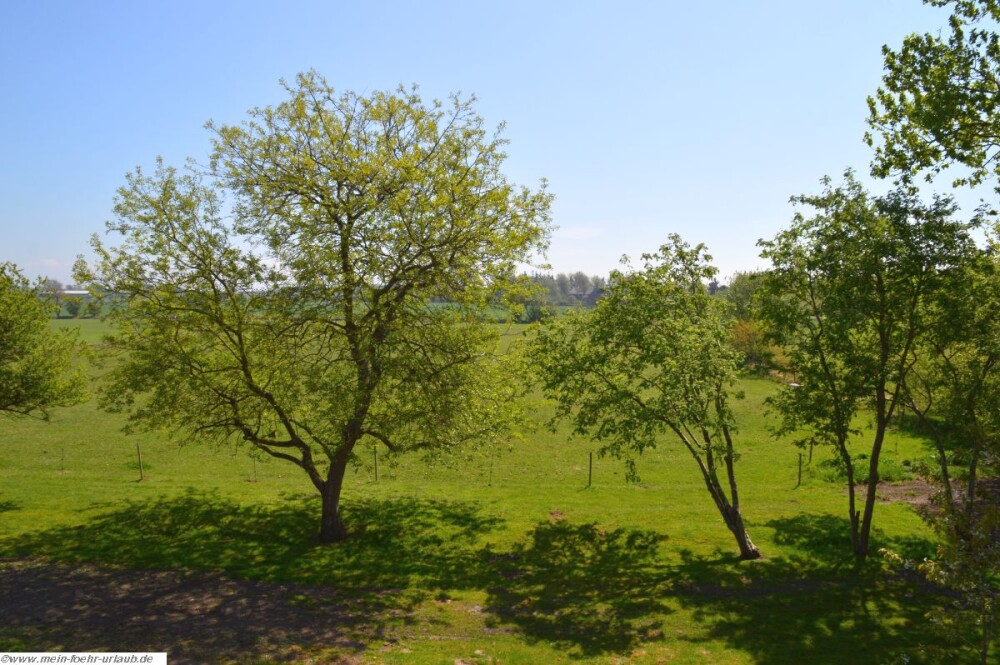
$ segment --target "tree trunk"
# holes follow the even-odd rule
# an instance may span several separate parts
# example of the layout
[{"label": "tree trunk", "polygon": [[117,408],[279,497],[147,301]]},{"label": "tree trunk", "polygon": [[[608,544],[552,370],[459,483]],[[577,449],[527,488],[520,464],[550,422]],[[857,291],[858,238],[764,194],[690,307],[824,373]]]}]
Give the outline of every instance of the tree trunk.
[{"label": "tree trunk", "polygon": [[984,597],[981,601],[980,612],[981,622],[980,659],[981,665],[988,665],[990,651],[991,637],[993,630],[993,610],[989,600]]},{"label": "tree trunk", "polygon": [[853,461],[846,447],[846,439],[842,436],[838,441],[838,451],[844,464],[847,477],[847,482],[850,526],[851,528],[850,533],[852,549],[857,557],[860,546],[860,512],[856,510],[856,491],[854,482]]},{"label": "tree trunk", "polygon": [[348,534],[341,517],[339,505],[344,476],[346,471],[347,455],[338,453],[331,464],[326,481],[321,488],[322,506],[319,541],[324,544],[339,542],[347,539]]},{"label": "tree trunk", "polygon": [[867,485],[867,489],[860,529],[855,544],[854,552],[857,559],[862,560],[868,557],[870,553],[870,539],[879,478],[878,468],[887,420],[883,419],[878,425],[873,443],[872,451],[869,463],[869,475]]},{"label": "tree trunk", "polygon": [[730,509],[725,517],[727,525],[735,537],[740,551],[740,558],[743,560],[753,560],[761,557],[760,551],[752,542],[748,533],[745,528],[740,512],[735,509]]},{"label": "tree trunk", "polygon": [[974,512],[977,487],[977,468],[981,449],[978,443],[975,447],[969,464],[967,488],[965,500],[965,508],[967,524],[971,527],[974,517]]},{"label": "tree trunk", "polygon": [[941,437],[937,434],[934,438],[936,447],[938,454],[938,459],[942,482],[944,487],[945,505],[946,514],[950,517],[954,518],[956,514],[955,505],[955,496],[950,476],[946,450],[941,442]]},{"label": "tree trunk", "polygon": [[[724,456],[730,488],[730,493],[732,501],[728,510],[728,514],[724,513],[727,525],[735,536],[740,550],[741,559],[746,560],[757,559],[761,557],[760,551],[752,542],[745,528],[740,510],[740,499],[735,472],[734,460],[735,456],[734,446],[730,430],[723,419],[722,430],[726,444],[726,455]],[[723,407],[721,396],[717,396],[716,402],[717,412],[721,417],[723,413]]]}]

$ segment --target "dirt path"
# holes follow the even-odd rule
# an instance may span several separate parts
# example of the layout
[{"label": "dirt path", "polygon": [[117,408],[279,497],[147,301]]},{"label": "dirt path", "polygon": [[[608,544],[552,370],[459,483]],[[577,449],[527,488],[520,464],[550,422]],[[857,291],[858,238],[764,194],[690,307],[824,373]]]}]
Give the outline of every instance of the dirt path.
[{"label": "dirt path", "polygon": [[339,597],[332,588],[232,580],[219,575],[170,571],[117,570],[94,566],[70,566],[34,560],[0,560],[0,643],[22,642],[32,651],[168,651],[171,665],[268,660],[301,662],[303,647],[313,654],[323,647],[329,656],[311,656],[308,662],[351,663],[365,647],[361,640],[377,639],[378,629],[365,619],[371,615]]}]

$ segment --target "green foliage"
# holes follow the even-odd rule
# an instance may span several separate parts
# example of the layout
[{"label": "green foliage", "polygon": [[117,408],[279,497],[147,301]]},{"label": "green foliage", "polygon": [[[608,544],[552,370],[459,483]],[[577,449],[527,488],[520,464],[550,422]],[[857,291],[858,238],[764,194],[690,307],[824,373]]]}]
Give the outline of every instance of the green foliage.
[{"label": "green foliage", "polygon": [[80,315],[83,305],[81,298],[71,297],[64,299],[63,308],[71,318],[76,318]]},{"label": "green foliage", "polygon": [[[703,283],[716,275],[702,246],[690,247],[676,235],[655,254],[644,254],[642,270],[613,273],[606,294],[593,311],[570,315],[539,332],[531,351],[545,394],[557,402],[556,418],[570,418],[576,432],[602,442],[601,453],[625,458],[630,479],[637,477],[634,457],[655,446],[663,433],[675,437],[694,458],[717,508],[736,537],[744,558],[760,556],[743,529],[734,469],[735,453],[731,436],[734,424],[728,398],[740,357],[729,345],[723,303],[709,295]],[[729,483],[729,498],[718,478],[716,462],[724,463]]]},{"label": "green foliage", "polygon": [[51,407],[73,404],[85,396],[85,381],[82,373],[75,364],[76,356],[83,352],[73,331],[51,332],[48,321],[53,311],[53,305],[43,298],[43,284],[32,285],[11,263],[1,263],[0,268],[0,414],[47,416]]},{"label": "green foliage", "polygon": [[759,322],[749,319],[734,319],[731,324],[730,341],[734,349],[741,353],[743,367],[755,372],[763,372],[774,366],[776,357],[780,351],[777,347],[768,340],[768,336],[764,328]]},{"label": "green foliage", "polygon": [[[51,422],[0,418],[0,584],[18,592],[18,603],[0,604],[0,642],[26,650],[86,643],[95,621],[126,617],[100,635],[106,647],[161,646],[193,662],[251,662],[263,652],[273,660],[364,660],[433,665],[484,652],[506,663],[605,664],[628,658],[638,663],[681,662],[755,663],[858,662],[853,646],[865,639],[872,662],[887,663],[932,639],[923,614],[947,600],[931,587],[869,567],[859,583],[844,548],[850,524],[840,515],[844,487],[810,476],[796,489],[796,451],[768,437],[763,400],[777,389],[772,381],[742,376],[736,386],[746,398],[731,402],[739,431],[739,475],[748,526],[767,557],[748,564],[729,554],[732,542],[687,451],[665,439],[637,460],[643,484],[624,484],[619,460],[594,458],[593,486],[585,491],[592,440],[571,436],[569,424],[531,429],[515,447],[447,464],[426,464],[419,455],[402,455],[389,473],[379,445],[380,479],[374,483],[370,445],[357,450],[366,464],[347,468],[343,508],[352,538],[336,547],[317,547],[313,541],[320,502],[301,470],[282,462],[253,462],[233,447],[180,447],[160,430],[140,437],[147,479],[137,483],[135,437],[120,433],[125,415],[98,411],[95,400],[52,412]],[[917,559],[933,551],[932,533],[908,505],[882,503],[876,543]],[[202,606],[265,597],[232,619],[238,630],[214,624],[201,633],[183,598],[196,597]],[[49,325],[81,329],[80,337],[99,344],[111,325],[98,319],[61,319]],[[84,590],[88,603],[54,621],[45,620],[56,590],[71,599]],[[909,459],[923,453],[922,442],[894,431],[887,445]],[[127,612],[178,608],[177,621],[135,622]],[[533,392],[522,399],[541,425],[555,408]],[[519,344],[530,328],[498,326],[503,343]],[[114,590],[131,585],[127,604]],[[320,641],[296,630],[295,625],[311,628]],[[321,648],[336,648],[336,656],[320,657]],[[174,595],[178,583],[194,593]],[[814,466],[829,453],[817,448]]]},{"label": "green foliage", "polygon": [[[813,207],[818,212],[809,219],[798,213],[791,227],[771,241],[760,243],[773,265],[761,287],[760,316],[788,357],[788,369],[796,380],[770,402],[782,416],[779,433],[805,433],[800,443],[833,445],[847,470],[852,539],[856,556],[867,556],[880,456],[888,423],[895,414],[919,339],[925,333],[935,294],[945,293],[961,275],[961,265],[976,251],[967,224],[953,221],[954,205],[948,198],[937,198],[927,207],[910,192],[900,188],[883,197],[870,197],[849,171],[842,186],[834,188],[828,178],[822,195],[796,197],[795,202]],[[859,415],[870,408],[874,431],[869,455],[868,492],[862,517],[855,507],[853,468],[848,442],[857,433]]]},{"label": "green foliage", "polygon": [[[995,242],[967,262],[963,277],[937,296],[925,338],[920,341],[912,371],[904,382],[904,403],[923,425],[935,449],[943,493],[942,511],[935,520],[944,540],[938,559],[919,566],[929,578],[956,591],[957,600],[930,616],[956,647],[937,657],[954,657],[969,649],[987,663],[997,636],[997,550],[996,505],[983,509],[977,479],[984,471],[996,473],[1000,438],[1000,381],[998,337],[1000,303]],[[928,179],[955,165],[966,169],[953,184],[974,186],[991,179],[999,192],[1000,99],[997,94],[997,79],[1000,74],[1000,36],[995,29],[1000,18],[1000,4],[993,0],[932,0],[929,4],[952,8],[946,35],[909,35],[898,50],[884,47],[885,69],[882,86],[870,101],[870,124],[880,140],[871,170],[878,176],[898,174],[905,183],[922,171]],[[953,483],[955,476],[965,479],[965,491],[960,493]],[[874,146],[876,138],[870,134],[865,137]],[[977,637],[968,645],[971,632]]]},{"label": "green foliage", "polygon": [[[881,458],[879,466],[879,480],[887,482],[898,482],[912,479],[914,477],[913,470],[906,465],[891,458]],[[821,461],[818,465],[825,480],[840,482],[846,481],[848,477],[843,460],[839,457],[832,457]],[[852,477],[855,483],[864,484],[868,482],[870,470],[868,454],[860,453],[852,458],[853,470]]]},{"label": "green foliage", "polygon": [[1000,458],[1000,310],[1000,276],[995,248],[973,252],[950,288],[938,294],[928,318],[928,329],[917,350],[914,365],[904,385],[905,405],[915,416],[936,453],[940,476],[944,487],[944,509],[949,512],[956,510],[959,492],[952,486],[951,478],[963,476],[967,484],[963,502],[966,514],[970,514],[975,501],[978,476],[995,472]]},{"label": "green foliage", "polygon": [[91,318],[95,318],[100,316],[103,308],[100,300],[92,296],[86,303],[84,307],[84,316]]},{"label": "green foliage", "polygon": [[523,310],[517,317],[517,323],[536,323],[549,320],[555,316],[556,312],[555,308],[551,306],[538,303],[533,301],[528,303],[524,306]]},{"label": "green foliage", "polygon": [[558,307],[563,306],[592,306],[600,297],[606,285],[606,280],[600,276],[589,276],[579,271],[571,274],[559,273],[554,276],[550,274],[534,273],[529,278],[531,283],[537,287],[537,291],[533,296],[530,301],[540,306]]},{"label": "green foliage", "polygon": [[46,278],[40,281],[39,291],[39,295],[54,305],[53,310],[53,315],[57,318],[61,317],[64,294],[64,286],[60,281],[50,278]]},{"label": "green foliage", "polygon": [[1000,98],[997,94],[997,79],[1000,74],[1000,38],[995,31],[1000,15],[1000,4],[993,0],[931,0],[927,3],[942,7],[953,6],[946,34],[913,34],[905,38],[899,50],[883,47],[884,69],[882,85],[868,101],[870,109],[869,124],[875,132],[866,134],[866,141],[877,148],[871,171],[878,176],[898,175],[909,182],[917,173],[925,172],[928,179],[953,165],[967,166],[968,171],[955,179],[955,184],[975,185],[1000,175],[1000,151]]},{"label": "green foliage", "polygon": [[749,320],[754,318],[754,296],[763,278],[763,273],[759,271],[742,271],[734,274],[730,279],[725,289],[718,292],[730,305],[732,315],[738,319]]},{"label": "green foliage", "polygon": [[[511,185],[501,172],[504,140],[487,134],[469,99],[427,104],[413,91],[336,94],[319,75],[308,72],[287,87],[290,98],[277,106],[253,110],[243,126],[210,126],[216,135],[209,173],[180,173],[161,164],[151,176],[138,168],[119,191],[110,230],[121,236],[115,247],[92,241],[99,260],[94,287],[122,296],[109,315],[119,331],[112,344],[125,354],[110,372],[102,403],[110,409],[127,412],[132,430],[166,429],[192,439],[244,441],[267,455],[299,465],[323,497],[321,540],[330,541],[347,537],[337,509],[345,471],[360,441],[378,441],[394,453],[418,449],[432,455],[467,444],[486,445],[505,439],[519,417],[516,402],[518,366],[498,352],[497,330],[482,321],[481,313],[501,292],[507,300],[517,296],[516,266],[544,247],[548,234],[549,194]],[[448,307],[431,306],[432,298],[446,298]],[[232,204],[232,215],[225,214],[223,196]]]},{"label": "green foliage", "polygon": [[936,557],[915,562],[886,547],[881,553],[897,567],[918,571],[931,582],[948,590],[950,596],[926,613],[932,633],[944,638],[929,644],[925,636],[923,649],[939,662],[949,659],[965,659],[971,656],[978,662],[985,664],[995,661],[1000,630],[1000,509],[995,494],[978,503],[975,515],[970,520],[966,515],[945,513],[935,521],[941,537]]},{"label": "green foliage", "polygon": [[[771,342],[766,329],[756,316],[755,295],[764,277],[761,271],[736,272],[730,279],[727,285],[714,292],[728,304],[728,313],[731,318],[731,344],[743,357],[742,366],[750,371],[762,373],[774,369],[776,358],[780,356],[780,349]],[[712,294],[714,281],[709,283],[709,290]]]}]

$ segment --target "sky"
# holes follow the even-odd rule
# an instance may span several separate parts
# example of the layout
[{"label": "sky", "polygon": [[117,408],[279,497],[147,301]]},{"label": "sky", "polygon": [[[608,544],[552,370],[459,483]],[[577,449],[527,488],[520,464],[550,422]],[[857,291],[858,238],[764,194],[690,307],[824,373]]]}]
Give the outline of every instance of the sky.
[{"label": "sky", "polygon": [[[4,127],[0,168],[0,261],[13,261],[28,275],[45,275],[69,284],[74,257],[89,252],[88,238],[110,220],[115,192],[135,166],[152,167],[158,155],[178,167],[189,157],[205,162],[211,146],[205,123],[239,124],[250,108],[279,104],[287,94],[278,82],[314,68],[336,88],[364,93],[417,83],[424,98],[445,98],[451,93],[475,94],[488,127],[506,122],[508,178],[533,188],[544,177],[555,197],[552,211],[555,230],[547,259],[554,271],[607,275],[623,256],[655,251],[674,232],[691,243],[706,243],[722,276],[767,266],[758,256],[757,239],[772,237],[792,220],[791,196],[821,192],[820,178],[854,168],[875,192],[888,187],[867,178],[872,151],[863,141],[868,102],[882,79],[882,44],[897,47],[909,32],[937,32],[946,26],[947,10],[924,6],[919,0],[719,0],[715,2],[508,0],[501,2],[421,0],[230,1],[4,0],[0,4],[0,127]],[[976,201],[961,193],[962,210],[971,210]]]}]

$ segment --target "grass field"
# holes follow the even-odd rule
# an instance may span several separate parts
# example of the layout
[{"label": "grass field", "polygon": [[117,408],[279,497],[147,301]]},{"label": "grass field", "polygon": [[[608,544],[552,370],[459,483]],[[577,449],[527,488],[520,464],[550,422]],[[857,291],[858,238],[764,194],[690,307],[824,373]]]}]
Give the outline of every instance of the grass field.
[{"label": "grass field", "polygon": [[[539,427],[499,457],[454,460],[450,465],[426,466],[420,459],[380,460],[378,482],[374,476],[375,449],[365,449],[344,486],[345,515],[353,539],[336,547],[312,545],[320,508],[302,471],[278,461],[255,461],[242,450],[175,445],[165,436],[125,437],[119,417],[98,411],[93,401],[54,412],[50,421],[0,419],[0,587],[0,606],[18,602],[16,580],[39,593],[30,610],[0,625],[0,650],[143,650],[172,652],[172,662],[265,662],[446,663],[875,663],[928,661],[918,645],[932,640],[922,615],[942,598],[913,580],[887,571],[878,560],[858,569],[850,556],[845,489],[822,464],[829,454],[819,449],[797,487],[798,449],[768,436],[764,399],[775,387],[768,380],[745,379],[746,398],[738,404],[741,492],[748,529],[765,558],[742,563],[689,458],[668,439],[639,461],[640,484],[626,484],[622,462],[594,457],[592,487],[586,487],[593,443]],[[44,593],[85,577],[93,593],[147,594],[144,607],[172,597],[177,585],[161,586],[169,575],[181,575],[176,585],[214,583],[215,595],[208,607],[190,603],[159,618],[178,625],[174,633],[151,621],[143,630],[125,617],[99,637],[84,637],[106,606],[67,595],[78,610],[62,615]],[[932,533],[905,503],[883,503],[876,508],[877,544],[917,559],[933,552]],[[895,431],[885,454],[899,469],[930,458],[921,441]],[[243,607],[244,633],[224,641],[226,604],[242,602],[262,589],[271,594],[267,605]],[[96,342],[103,330],[101,322],[59,320],[54,326],[80,326],[83,339]],[[537,421],[544,422],[549,407],[536,400]],[[144,478],[140,483],[136,447],[141,449]]]}]

